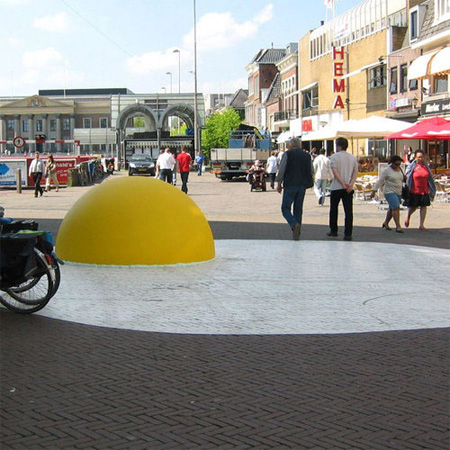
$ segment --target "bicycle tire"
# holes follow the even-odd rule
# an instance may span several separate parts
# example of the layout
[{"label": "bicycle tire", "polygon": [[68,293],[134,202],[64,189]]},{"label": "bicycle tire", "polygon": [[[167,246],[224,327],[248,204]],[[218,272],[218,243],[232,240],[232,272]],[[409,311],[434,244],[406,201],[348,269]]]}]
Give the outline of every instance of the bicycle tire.
[{"label": "bicycle tire", "polygon": [[60,266],[56,259],[54,257],[53,262],[53,263],[51,267],[54,272],[54,277],[53,284],[54,282],[52,297],[55,295],[59,288],[61,279],[61,273]]},{"label": "bicycle tire", "polygon": [[28,305],[11,297],[7,292],[0,292],[0,303],[8,309],[17,313],[22,314],[28,314],[36,312],[40,310],[45,307],[48,303],[52,297],[49,297],[45,300],[36,305]]},{"label": "bicycle tire", "polygon": [[36,275],[17,286],[10,288],[4,290],[11,298],[25,305],[34,306],[38,306],[42,303],[48,303],[56,291],[54,290],[56,278],[51,272],[52,268],[47,262],[44,256],[38,252],[36,252],[36,260],[37,266]]}]

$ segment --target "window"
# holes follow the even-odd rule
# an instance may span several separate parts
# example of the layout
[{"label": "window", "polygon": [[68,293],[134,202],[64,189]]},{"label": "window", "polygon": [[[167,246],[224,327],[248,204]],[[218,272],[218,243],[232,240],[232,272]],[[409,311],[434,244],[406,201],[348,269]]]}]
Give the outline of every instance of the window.
[{"label": "window", "polygon": [[382,87],[386,85],[385,67],[384,65],[380,65],[380,66],[374,68],[370,70],[369,89],[372,89]]},{"label": "window", "polygon": [[56,119],[51,119],[50,122],[50,131],[52,132],[56,132],[57,123]]},{"label": "window", "polygon": [[436,0],[434,1],[435,5],[435,23],[439,23],[444,21],[450,19],[450,1],[448,0]]},{"label": "window", "polygon": [[22,123],[22,131],[24,132],[28,132],[29,130],[28,120],[23,120]]},{"label": "window", "polygon": [[407,91],[408,84],[407,75],[407,64],[403,64],[400,68],[400,92],[402,92],[402,93]]},{"label": "window", "polygon": [[418,80],[416,79],[414,79],[409,81],[409,89],[410,91],[417,90],[418,88]]},{"label": "window", "polygon": [[11,120],[7,120],[7,130],[12,131],[14,130],[14,120],[9,119]]},{"label": "window", "polygon": [[390,94],[397,94],[398,92],[398,69],[397,67],[393,67],[391,70],[391,74],[390,91],[389,89]]},{"label": "window", "polygon": [[83,121],[83,128],[91,128],[91,118],[84,118]]},{"label": "window", "polygon": [[36,121],[36,131],[38,132],[42,132],[43,130],[43,124],[41,119],[37,120]]},{"label": "window", "polygon": [[410,39],[413,40],[418,38],[418,10],[417,10],[410,12]]},{"label": "window", "polygon": [[65,118],[63,119],[62,120],[62,130],[65,131],[70,131],[70,119],[66,118]]},{"label": "window", "polygon": [[447,75],[443,75],[445,76],[435,76],[434,79],[434,90],[433,88],[434,93],[444,93],[448,91],[448,79]]},{"label": "window", "polygon": [[318,106],[318,86],[315,86],[315,87],[309,90],[304,91],[303,94],[303,110],[313,108]]},{"label": "window", "polygon": [[100,128],[108,128],[108,118],[100,118]]}]

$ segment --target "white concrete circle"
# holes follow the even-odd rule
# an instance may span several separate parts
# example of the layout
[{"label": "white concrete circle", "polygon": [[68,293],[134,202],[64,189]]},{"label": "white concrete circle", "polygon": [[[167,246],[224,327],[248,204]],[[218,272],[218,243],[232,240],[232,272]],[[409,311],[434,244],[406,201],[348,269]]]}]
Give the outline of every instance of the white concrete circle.
[{"label": "white concrete circle", "polygon": [[57,319],[97,326],[146,331],[191,334],[319,334],[365,332],[448,327],[450,323],[449,312],[448,277],[450,265],[450,254],[448,250],[414,246],[363,242],[317,241],[217,240],[216,245],[216,259],[206,263],[178,266],[142,267],[112,267],[67,264],[62,267],[62,282],[58,293],[39,314]]}]

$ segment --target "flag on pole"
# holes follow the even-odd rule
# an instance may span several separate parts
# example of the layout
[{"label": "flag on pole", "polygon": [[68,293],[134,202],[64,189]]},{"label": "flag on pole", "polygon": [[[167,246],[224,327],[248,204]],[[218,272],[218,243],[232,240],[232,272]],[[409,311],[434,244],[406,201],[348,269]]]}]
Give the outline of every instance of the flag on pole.
[{"label": "flag on pole", "polygon": [[324,0],[324,5],[325,5],[327,9],[333,9],[334,5],[334,0]]}]

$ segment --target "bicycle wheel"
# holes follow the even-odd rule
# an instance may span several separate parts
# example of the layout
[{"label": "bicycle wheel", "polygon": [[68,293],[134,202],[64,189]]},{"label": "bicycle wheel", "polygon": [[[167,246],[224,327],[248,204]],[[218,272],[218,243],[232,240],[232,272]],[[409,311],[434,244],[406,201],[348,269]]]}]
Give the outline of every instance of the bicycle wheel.
[{"label": "bicycle wheel", "polygon": [[46,299],[37,304],[32,305],[26,304],[12,297],[6,292],[0,292],[0,303],[8,309],[21,314],[28,314],[36,312],[40,310],[45,307],[50,300],[50,296]]},{"label": "bicycle wheel", "polygon": [[61,277],[61,275],[60,266],[58,262],[54,257],[53,259],[53,263],[51,267],[52,276],[53,284],[53,291],[51,297],[53,297],[56,293],[60,285]]},{"label": "bicycle wheel", "polygon": [[34,275],[19,285],[4,290],[11,298],[26,305],[39,305],[44,302],[47,303],[54,294],[56,275],[52,273],[52,268],[47,262],[44,255],[41,254],[35,251],[37,268]]}]

